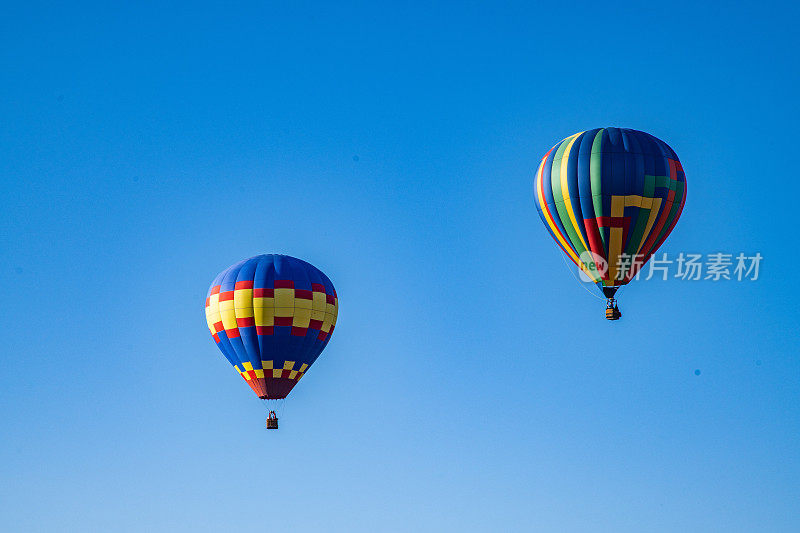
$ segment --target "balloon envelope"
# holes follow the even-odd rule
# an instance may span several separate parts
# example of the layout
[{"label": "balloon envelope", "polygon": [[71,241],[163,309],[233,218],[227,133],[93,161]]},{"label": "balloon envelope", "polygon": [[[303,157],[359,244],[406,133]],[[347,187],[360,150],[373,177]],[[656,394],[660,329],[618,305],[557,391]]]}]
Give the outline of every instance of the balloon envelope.
[{"label": "balloon envelope", "polygon": [[261,399],[280,399],[285,397],[318,357],[327,344],[334,329],[338,312],[338,300],[335,289],[327,276],[307,262],[289,256],[269,254],[253,257],[235,264],[221,272],[214,280],[208,292],[205,309],[208,326],[215,341],[223,354],[242,376]]},{"label": "balloon envelope", "polygon": [[535,199],[538,211],[551,236],[572,261],[596,284],[607,297],[612,297],[619,287],[628,283],[661,245],[673,229],[682,211],[686,197],[686,181],[684,171],[676,154],[666,143],[645,132],[620,128],[601,128],[577,133],[560,141],[543,158],[536,173],[535,186]]}]

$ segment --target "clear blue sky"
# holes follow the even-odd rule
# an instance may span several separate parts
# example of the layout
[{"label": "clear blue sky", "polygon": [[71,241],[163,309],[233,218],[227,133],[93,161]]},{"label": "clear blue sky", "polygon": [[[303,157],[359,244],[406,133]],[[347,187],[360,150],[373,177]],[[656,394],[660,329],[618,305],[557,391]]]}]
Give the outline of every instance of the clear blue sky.
[{"label": "clear blue sky", "polygon": [[[794,247],[797,243],[798,11],[796,3],[614,5],[602,2],[398,4],[367,2],[254,2],[223,6],[156,2],[138,5],[22,3],[4,5],[0,28],[0,272],[5,280],[0,401],[0,527],[4,531],[473,531],[797,531],[800,518],[800,371]],[[602,304],[575,282],[535,212],[532,175],[543,153],[568,134],[605,125],[648,131],[672,145],[684,163],[689,191],[684,215],[662,251],[760,253],[765,257],[758,282],[636,281],[619,293],[625,317],[615,324],[603,319]],[[211,279],[229,264],[258,253],[285,253],[308,260],[332,278],[340,298],[339,324],[325,352],[290,397],[278,432],[265,432],[263,405],[218,352],[205,326],[203,301]]]}]

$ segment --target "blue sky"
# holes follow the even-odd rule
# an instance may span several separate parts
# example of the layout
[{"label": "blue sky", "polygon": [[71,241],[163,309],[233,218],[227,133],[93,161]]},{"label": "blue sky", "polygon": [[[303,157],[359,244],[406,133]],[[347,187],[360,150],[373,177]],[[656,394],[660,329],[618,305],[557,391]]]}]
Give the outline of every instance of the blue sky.
[{"label": "blue sky", "polygon": [[[154,2],[122,7],[102,3],[5,5],[0,23],[0,176],[4,200],[0,216],[0,271],[6,281],[0,398],[0,527],[5,531],[213,531],[267,528],[273,531],[796,531],[800,520],[800,378],[796,284],[791,247],[795,228],[798,48],[796,3],[632,5],[600,3],[376,3],[250,3],[233,6]],[[619,292],[623,321],[605,322],[602,304],[576,283],[537,216],[532,194],[533,173],[544,152],[569,133],[601,126],[631,127],[652,133],[675,148],[686,170],[689,200],[663,252],[762,253],[761,279],[754,282],[638,281]],[[263,406],[217,351],[204,323],[203,300],[212,277],[232,263],[258,253],[285,253],[308,260],[330,276],[340,297],[339,322],[328,348],[288,399],[278,432],[265,432]]]}]

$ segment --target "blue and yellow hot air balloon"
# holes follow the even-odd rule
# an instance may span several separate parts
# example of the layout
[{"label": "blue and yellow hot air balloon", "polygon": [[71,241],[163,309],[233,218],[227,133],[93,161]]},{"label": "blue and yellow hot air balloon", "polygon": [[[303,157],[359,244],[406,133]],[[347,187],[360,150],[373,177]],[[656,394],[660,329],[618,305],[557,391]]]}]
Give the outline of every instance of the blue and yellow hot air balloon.
[{"label": "blue and yellow hot air balloon", "polygon": [[538,211],[548,231],[562,250],[600,289],[607,299],[606,317],[614,321],[620,317],[615,298],[616,291],[631,280],[656,251],[672,231],[680,216],[686,200],[686,181],[684,171],[676,154],[666,143],[645,132],[621,128],[600,128],[574,134],[557,143],[543,158],[536,173],[535,186],[535,199]]},{"label": "blue and yellow hot air balloon", "polygon": [[[237,263],[221,272],[214,280],[208,292],[205,305],[207,323],[213,338],[221,352],[236,369],[259,398],[266,400],[284,399],[318,357],[329,341],[336,323],[338,311],[338,298],[332,283],[325,274],[307,262],[290,256],[269,254],[256,256]],[[267,428],[277,428],[277,420],[274,410],[270,410]]]}]

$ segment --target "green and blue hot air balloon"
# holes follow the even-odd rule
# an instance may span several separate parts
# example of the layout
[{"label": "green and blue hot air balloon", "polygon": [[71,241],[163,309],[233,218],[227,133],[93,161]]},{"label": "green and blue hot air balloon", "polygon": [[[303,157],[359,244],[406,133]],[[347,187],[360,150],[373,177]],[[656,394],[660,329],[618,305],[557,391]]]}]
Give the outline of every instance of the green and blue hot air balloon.
[{"label": "green and blue hot air balloon", "polygon": [[574,134],[557,143],[543,158],[536,173],[535,186],[535,201],[542,220],[555,241],[564,252],[599,288],[608,300],[606,317],[613,320],[620,317],[615,300],[616,291],[633,278],[667,238],[680,216],[686,200],[686,181],[684,171],[676,154],[666,143],[647,133],[626,128],[600,128]]}]

